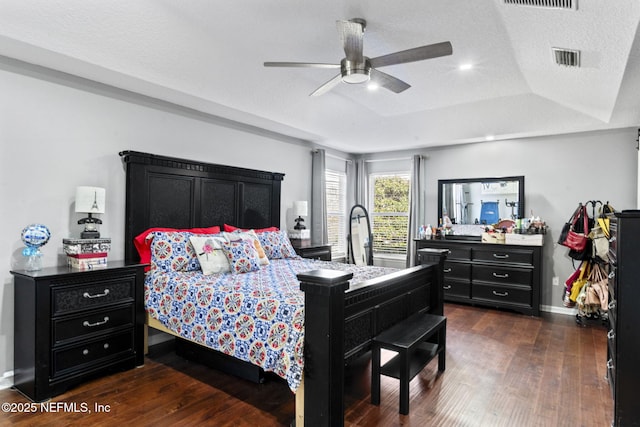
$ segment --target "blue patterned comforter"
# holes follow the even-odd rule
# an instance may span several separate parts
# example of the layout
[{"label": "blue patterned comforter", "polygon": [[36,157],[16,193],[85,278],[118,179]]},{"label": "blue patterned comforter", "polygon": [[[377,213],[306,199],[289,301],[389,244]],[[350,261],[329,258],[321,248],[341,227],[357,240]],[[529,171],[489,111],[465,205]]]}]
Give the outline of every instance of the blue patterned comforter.
[{"label": "blue patterned comforter", "polygon": [[250,362],[276,374],[285,379],[294,394],[299,386],[304,365],[303,353],[304,333],[304,294],[300,289],[296,274],[320,268],[338,270],[354,273],[351,285],[398,270],[389,268],[355,265],[298,258],[274,259],[259,271],[241,274],[226,274],[204,275],[199,271],[181,272],[162,272],[152,269],[147,273],[145,281],[145,299],[147,312],[169,329],[183,337],[242,360]]}]

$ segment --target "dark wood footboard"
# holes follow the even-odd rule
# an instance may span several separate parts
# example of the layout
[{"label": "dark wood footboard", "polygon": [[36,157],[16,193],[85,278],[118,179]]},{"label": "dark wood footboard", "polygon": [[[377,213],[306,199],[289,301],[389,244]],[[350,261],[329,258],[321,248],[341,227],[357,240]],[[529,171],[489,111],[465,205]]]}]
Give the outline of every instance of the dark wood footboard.
[{"label": "dark wood footboard", "polygon": [[440,312],[442,301],[433,290],[441,288],[440,273],[444,259],[444,253],[440,262],[414,267],[349,287],[352,274],[328,270],[317,270],[297,275],[305,295],[305,343],[304,418],[306,426],[338,426],[344,424],[344,365],[352,359],[370,350],[372,340],[377,334],[417,312]]}]

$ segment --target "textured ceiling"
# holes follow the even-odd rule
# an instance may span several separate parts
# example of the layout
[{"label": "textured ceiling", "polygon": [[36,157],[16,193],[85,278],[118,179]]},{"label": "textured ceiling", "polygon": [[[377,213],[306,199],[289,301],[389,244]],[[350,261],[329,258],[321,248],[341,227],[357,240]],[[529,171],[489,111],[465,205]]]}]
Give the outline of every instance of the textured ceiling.
[{"label": "textured ceiling", "polygon": [[[636,126],[640,125],[640,3],[636,0],[579,0],[577,11],[505,5],[502,0],[406,0],[402,2],[383,0],[305,2],[298,0],[263,1],[149,0],[96,2],[83,0],[7,0],[0,2],[0,55],[55,69],[282,134],[353,153],[376,152],[480,141],[491,135],[498,139]],[[453,45],[453,55],[414,63],[388,66],[381,70],[408,82],[412,87],[399,95],[385,90],[368,91],[364,85],[341,84],[321,97],[307,96],[337,73],[334,69],[264,68],[264,61],[290,61],[338,63],[344,56],[334,21],[359,17],[367,20],[363,54],[370,57],[449,40]],[[581,66],[575,69],[554,64],[551,47],[581,50]],[[460,71],[461,64],[472,64],[473,69]]]}]

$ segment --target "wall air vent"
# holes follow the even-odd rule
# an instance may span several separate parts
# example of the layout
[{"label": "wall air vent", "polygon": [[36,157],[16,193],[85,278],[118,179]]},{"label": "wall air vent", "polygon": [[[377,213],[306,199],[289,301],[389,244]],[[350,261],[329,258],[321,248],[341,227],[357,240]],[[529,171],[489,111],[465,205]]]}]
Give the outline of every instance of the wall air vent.
[{"label": "wall air vent", "polygon": [[580,51],[560,48],[552,48],[552,51],[555,63],[559,65],[571,67],[580,67]]},{"label": "wall air vent", "polygon": [[556,9],[566,9],[577,10],[577,0],[503,0],[504,4],[513,5],[527,6],[534,7]]}]

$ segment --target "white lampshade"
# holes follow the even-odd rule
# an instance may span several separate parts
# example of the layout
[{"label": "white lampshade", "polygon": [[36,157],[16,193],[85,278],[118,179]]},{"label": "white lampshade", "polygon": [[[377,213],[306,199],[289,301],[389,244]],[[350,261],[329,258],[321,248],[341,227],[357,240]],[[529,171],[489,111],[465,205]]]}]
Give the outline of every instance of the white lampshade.
[{"label": "white lampshade", "polygon": [[308,214],[308,205],[307,201],[295,201],[294,203],[293,212],[295,216],[307,216]]},{"label": "white lampshade", "polygon": [[106,193],[105,188],[84,186],[81,186],[76,188],[75,207],[75,211],[81,213],[105,213],[105,205]]}]

